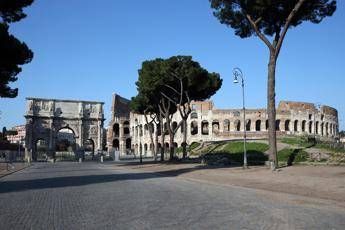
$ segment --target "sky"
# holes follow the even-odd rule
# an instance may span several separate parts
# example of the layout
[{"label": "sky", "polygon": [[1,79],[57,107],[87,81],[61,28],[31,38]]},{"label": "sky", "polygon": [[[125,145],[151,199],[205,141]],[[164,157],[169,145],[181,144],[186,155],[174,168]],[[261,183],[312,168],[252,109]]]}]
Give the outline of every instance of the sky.
[{"label": "sky", "polygon": [[[232,70],[235,66],[241,68],[244,74],[246,91],[246,108],[266,108],[268,49],[258,37],[243,39],[235,35],[233,30],[223,25],[214,17],[208,0],[139,0],[131,1],[109,0],[35,0],[33,4],[25,10],[28,17],[19,22],[11,24],[10,31],[18,38],[26,43],[34,53],[34,58],[31,63],[23,66],[23,70],[18,76],[18,81],[10,85],[19,88],[19,96],[14,99],[0,98],[0,127],[5,126],[9,128],[15,125],[25,124],[25,97],[32,97],[64,99],[89,100],[105,102],[105,125],[109,124],[112,94],[116,93],[129,99],[137,94],[135,85],[142,62],[160,57],[165,58],[176,55],[190,55],[210,72],[218,72],[223,80],[223,86],[212,98],[216,108],[241,108],[241,86],[233,84]],[[338,1],[338,8],[334,15],[317,24],[306,22],[296,28],[289,29],[279,57],[276,74],[276,100],[300,101],[330,105],[339,111],[340,129],[345,130],[345,10],[344,1]]]}]

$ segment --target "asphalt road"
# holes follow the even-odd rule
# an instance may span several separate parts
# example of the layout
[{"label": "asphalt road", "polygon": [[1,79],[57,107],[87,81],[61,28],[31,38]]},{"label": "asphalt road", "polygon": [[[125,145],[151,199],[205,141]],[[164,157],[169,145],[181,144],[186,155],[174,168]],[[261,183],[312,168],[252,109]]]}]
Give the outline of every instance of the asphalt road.
[{"label": "asphalt road", "polygon": [[344,209],[319,201],[311,201],[306,198],[283,194],[272,194],[267,192],[236,187],[216,185],[164,176],[156,174],[125,170],[112,164],[84,163],[41,163],[0,179],[0,229],[275,229],[345,229],[345,214]]}]

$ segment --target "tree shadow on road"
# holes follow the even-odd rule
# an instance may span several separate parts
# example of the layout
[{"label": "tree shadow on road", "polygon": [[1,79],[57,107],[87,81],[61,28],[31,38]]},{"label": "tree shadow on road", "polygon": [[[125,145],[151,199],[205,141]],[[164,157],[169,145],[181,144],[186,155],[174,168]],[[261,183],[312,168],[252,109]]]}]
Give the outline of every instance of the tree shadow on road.
[{"label": "tree shadow on road", "polygon": [[175,177],[180,175],[186,173],[198,170],[213,168],[216,167],[202,166],[197,166],[179,169],[175,169],[163,171],[155,172],[141,172],[133,171],[133,173],[124,173],[92,175],[73,176],[57,177],[45,178],[26,180],[6,181],[0,182],[0,193],[7,193],[24,191],[31,190],[50,189],[54,188],[71,187],[83,186],[87,185],[96,184],[109,183],[119,181],[130,181],[151,179],[158,178],[171,177]]}]

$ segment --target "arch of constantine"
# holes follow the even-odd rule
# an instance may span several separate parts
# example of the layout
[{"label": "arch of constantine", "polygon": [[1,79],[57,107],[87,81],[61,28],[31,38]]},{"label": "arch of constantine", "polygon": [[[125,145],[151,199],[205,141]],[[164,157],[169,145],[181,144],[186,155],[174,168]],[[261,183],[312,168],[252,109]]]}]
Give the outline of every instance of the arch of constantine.
[{"label": "arch of constantine", "polygon": [[26,117],[26,125],[25,156],[27,160],[37,160],[38,143],[45,143],[48,153],[52,158],[55,154],[57,146],[57,138],[61,135],[60,130],[69,130],[69,133],[62,133],[62,134],[71,136],[75,141],[73,149],[74,153],[79,153],[84,151],[84,147],[88,144],[93,146],[93,152],[102,150],[103,142],[103,125],[104,121],[103,106],[103,102],[65,100],[34,98],[27,98],[26,103],[27,105],[25,119]]},{"label": "arch of constantine", "polygon": [[[194,142],[200,142],[230,140],[242,139],[244,129],[246,129],[248,139],[263,139],[267,138],[268,123],[268,117],[266,109],[246,109],[246,121],[243,125],[243,109],[216,109],[211,101],[205,101],[203,102],[192,102],[192,112],[187,122],[187,144]],[[338,113],[336,109],[325,105],[318,107],[312,103],[300,102],[281,101],[278,106],[276,115],[277,135],[309,135],[324,140],[334,140],[338,135]],[[112,120],[109,124],[107,141],[108,143],[108,151],[119,150],[121,155],[132,154],[139,155],[141,151],[143,156],[151,156],[153,148],[149,135],[148,127],[145,121],[144,116],[130,112],[129,105],[129,100],[123,98],[115,94],[113,98],[112,114],[113,112]],[[180,127],[175,136],[175,147],[181,146],[183,139],[183,131]],[[173,126],[178,124],[182,120],[177,112],[173,117]],[[159,132],[159,128],[155,127],[151,127],[153,132]],[[165,147],[169,147],[169,143],[165,143]]]}]

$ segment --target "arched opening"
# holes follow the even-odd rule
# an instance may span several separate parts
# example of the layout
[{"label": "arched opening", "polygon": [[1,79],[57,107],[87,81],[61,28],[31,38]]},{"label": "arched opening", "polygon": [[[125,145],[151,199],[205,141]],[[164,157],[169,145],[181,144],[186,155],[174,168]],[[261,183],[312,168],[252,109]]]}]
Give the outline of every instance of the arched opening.
[{"label": "arched opening", "polygon": [[246,122],[246,131],[251,131],[251,121],[249,118]]},{"label": "arched opening", "polygon": [[218,120],[214,120],[212,123],[212,133],[214,134],[218,134],[219,132],[219,121]]},{"label": "arched opening", "polygon": [[130,134],[130,130],[129,127],[124,127],[124,135],[129,135]]},{"label": "arched opening", "polygon": [[280,131],[280,120],[276,120],[276,131]]},{"label": "arched opening", "polygon": [[127,138],[126,141],[126,154],[130,154],[131,152],[131,138]]},{"label": "arched opening", "polygon": [[226,118],[223,122],[224,131],[227,132],[231,131],[230,130],[230,121],[227,119]]},{"label": "arched opening", "polygon": [[35,154],[33,156],[33,160],[36,161],[40,161],[47,160],[48,154],[48,143],[43,139],[38,139],[35,144]]},{"label": "arched opening", "polygon": [[306,130],[306,122],[304,119],[302,122],[302,132],[305,132]]},{"label": "arched opening", "polygon": [[129,126],[130,124],[130,122],[128,121],[124,121],[123,125],[125,126]]},{"label": "arched opening", "polygon": [[192,121],[191,124],[191,135],[197,135],[198,133],[198,123],[196,121]]},{"label": "arched opening", "polygon": [[234,125],[236,129],[236,131],[240,131],[241,127],[241,124],[240,120],[236,120],[234,123]]},{"label": "arched opening", "polygon": [[298,132],[298,120],[295,120],[294,123],[294,132]]},{"label": "arched opening", "polygon": [[209,135],[209,126],[208,128],[209,124],[208,121],[204,121],[206,120],[202,121],[201,125],[202,129],[202,135]]},{"label": "arched opening", "polygon": [[91,156],[91,159],[94,155],[95,151],[95,145],[93,140],[92,139],[88,139],[84,141],[83,145],[85,157],[87,156]]},{"label": "arched opening", "polygon": [[326,136],[330,135],[329,134],[329,123],[327,122],[325,126],[326,131],[325,132]]},{"label": "arched opening", "polygon": [[315,133],[318,134],[319,134],[319,122],[318,120],[315,124]]},{"label": "arched opening", "polygon": [[119,137],[119,124],[117,123],[116,122],[113,126],[113,133],[114,137]]},{"label": "arched opening", "polygon": [[269,128],[269,122],[270,121],[266,120],[265,125],[265,129],[268,130]]},{"label": "arched opening", "polygon": [[261,120],[257,120],[255,123],[255,130],[257,131],[261,131]]},{"label": "arched opening", "polygon": [[56,139],[56,151],[67,151],[71,152],[75,150],[75,136],[73,130],[69,128],[62,128],[57,132]]},{"label": "arched opening", "polygon": [[117,152],[119,149],[120,145],[119,144],[119,140],[118,139],[114,139],[113,142],[113,147]]},{"label": "arched opening", "polygon": [[290,120],[286,120],[285,123],[285,131],[288,131],[286,132],[290,131]]},{"label": "arched opening", "polygon": [[195,112],[192,112],[190,116],[191,116],[191,119],[197,119],[198,117],[198,116],[197,112],[193,111]]},{"label": "arched opening", "polygon": [[309,134],[313,133],[312,132],[312,129],[313,123],[311,120],[309,123]]},{"label": "arched opening", "polygon": [[139,135],[142,136],[143,136],[143,126],[141,125],[139,125]]},{"label": "arched opening", "polygon": [[321,126],[321,135],[324,136],[324,123],[322,123]]},{"label": "arched opening", "polygon": [[66,127],[59,130],[56,135],[56,139],[55,144],[56,144],[55,149],[56,150],[55,157],[59,159],[60,160],[74,160],[75,158],[76,143],[74,131],[68,127]]}]

